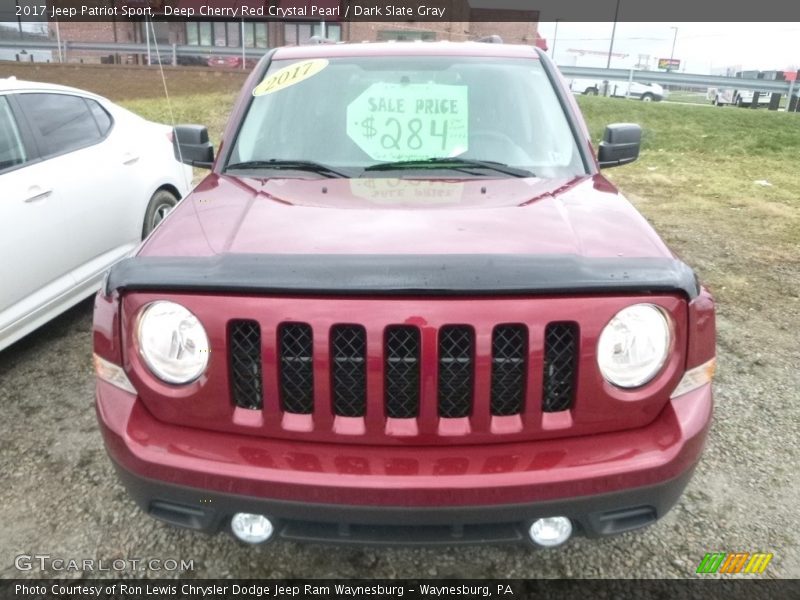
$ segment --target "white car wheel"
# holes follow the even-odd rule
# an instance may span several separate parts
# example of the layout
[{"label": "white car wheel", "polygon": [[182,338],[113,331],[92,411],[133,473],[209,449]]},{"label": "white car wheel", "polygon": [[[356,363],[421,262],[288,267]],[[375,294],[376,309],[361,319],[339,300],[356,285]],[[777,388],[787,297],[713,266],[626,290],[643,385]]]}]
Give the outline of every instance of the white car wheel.
[{"label": "white car wheel", "polygon": [[167,215],[178,204],[178,199],[171,192],[162,189],[157,191],[152,197],[148,205],[145,216],[142,235],[143,239],[149,235],[152,231]]}]

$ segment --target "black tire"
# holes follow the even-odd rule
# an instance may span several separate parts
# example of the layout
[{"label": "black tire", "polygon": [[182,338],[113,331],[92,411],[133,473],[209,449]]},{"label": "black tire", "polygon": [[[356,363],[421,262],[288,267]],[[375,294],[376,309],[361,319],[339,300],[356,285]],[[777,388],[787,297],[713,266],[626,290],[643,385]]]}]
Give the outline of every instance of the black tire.
[{"label": "black tire", "polygon": [[648,92],[641,95],[641,101],[646,102],[651,102],[655,101],[655,96]]},{"label": "black tire", "polygon": [[160,189],[154,193],[149,202],[145,215],[142,232],[142,239],[148,236],[152,231],[163,219],[178,203],[178,198],[168,190]]},{"label": "black tire", "polygon": [[584,89],[583,95],[588,95],[597,96],[599,93],[598,89],[594,87],[592,87],[585,90]]}]

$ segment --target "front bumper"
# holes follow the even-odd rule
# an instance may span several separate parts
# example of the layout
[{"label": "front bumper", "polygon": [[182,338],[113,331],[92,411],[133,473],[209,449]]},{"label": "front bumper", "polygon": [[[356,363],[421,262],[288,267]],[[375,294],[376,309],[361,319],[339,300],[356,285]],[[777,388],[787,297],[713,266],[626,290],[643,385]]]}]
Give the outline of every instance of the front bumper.
[{"label": "front bumper", "polygon": [[153,418],[136,397],[99,380],[97,387],[97,412],[107,449],[131,494],[146,513],[171,523],[212,533],[226,527],[235,512],[256,512],[276,519],[280,536],[289,539],[350,542],[362,544],[515,542],[522,540],[526,525],[535,518],[558,515],[571,517],[579,532],[590,536],[609,535],[648,525],[663,516],[679,498],[702,451],[711,419],[712,399],[710,384],[671,401],[653,423],[640,429],[571,438],[502,444],[415,447],[361,446],[292,442],[193,429],[166,424]]}]

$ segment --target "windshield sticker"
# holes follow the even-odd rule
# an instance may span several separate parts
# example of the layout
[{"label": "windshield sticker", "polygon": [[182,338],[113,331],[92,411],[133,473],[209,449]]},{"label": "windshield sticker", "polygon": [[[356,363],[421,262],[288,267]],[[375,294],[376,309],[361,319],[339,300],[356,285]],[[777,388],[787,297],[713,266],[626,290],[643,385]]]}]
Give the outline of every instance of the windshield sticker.
[{"label": "windshield sticker", "polygon": [[374,160],[389,162],[454,157],[464,153],[468,148],[468,97],[467,86],[437,84],[405,84],[377,83],[370,86],[347,107],[347,135]]},{"label": "windshield sticker", "polygon": [[259,96],[276,92],[301,82],[317,74],[329,65],[328,59],[314,59],[298,62],[274,72],[264,79],[253,91],[253,96]]}]

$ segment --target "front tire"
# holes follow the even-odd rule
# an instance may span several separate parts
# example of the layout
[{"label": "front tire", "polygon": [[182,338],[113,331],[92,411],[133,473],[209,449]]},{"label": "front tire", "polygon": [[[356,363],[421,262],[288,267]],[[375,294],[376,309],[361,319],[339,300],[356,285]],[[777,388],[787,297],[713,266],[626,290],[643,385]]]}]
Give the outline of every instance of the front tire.
[{"label": "front tire", "polygon": [[594,87],[590,87],[592,88],[586,88],[586,90],[584,90],[583,95],[586,95],[597,96],[599,93],[598,89]]},{"label": "front tire", "polygon": [[145,215],[142,233],[142,239],[146,238],[152,231],[167,215],[178,203],[178,198],[168,190],[160,189],[154,193],[149,202]]},{"label": "front tire", "polygon": [[641,97],[641,101],[646,102],[652,102],[655,100],[655,96],[649,92],[644,94]]}]

